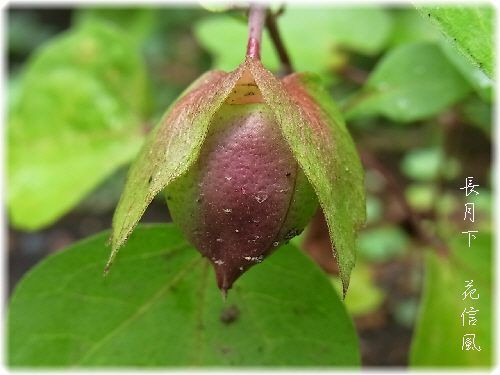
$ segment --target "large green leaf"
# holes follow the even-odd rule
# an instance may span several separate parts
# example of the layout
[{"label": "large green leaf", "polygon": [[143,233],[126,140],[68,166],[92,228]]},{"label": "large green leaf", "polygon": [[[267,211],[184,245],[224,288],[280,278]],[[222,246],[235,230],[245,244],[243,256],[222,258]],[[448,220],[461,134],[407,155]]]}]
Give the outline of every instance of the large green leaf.
[{"label": "large green leaf", "polygon": [[95,22],[95,20],[109,22],[126,31],[125,35],[138,45],[143,42],[145,38],[149,36],[154,28],[158,13],[155,9],[149,7],[145,8],[119,8],[115,7],[109,8],[104,7],[90,8],[81,8],[76,11],[74,16],[76,23]]},{"label": "large green leaf", "polygon": [[448,59],[463,76],[466,80],[475,90],[484,101],[492,102],[493,94],[494,81],[487,76],[483,71],[467,58],[463,55],[447,41],[443,37],[440,42],[440,47]]},{"label": "large green leaf", "polygon": [[356,249],[356,233],[366,220],[366,211],[364,185],[364,173],[354,144],[339,110],[328,93],[323,88],[317,75],[304,73],[289,75],[283,79],[283,85],[267,70],[258,63],[249,65],[255,80],[267,104],[271,107],[294,156],[314,189],[324,213],[339,268],[345,294],[348,288],[350,275],[355,263]]},{"label": "large green leaf", "polygon": [[[322,73],[344,60],[341,48],[351,50],[370,55],[377,53],[385,46],[391,30],[391,18],[384,10],[373,7],[352,8],[344,7],[317,9],[294,7],[287,7],[286,11],[278,18],[278,25],[285,44],[289,52],[295,68],[299,71],[303,70]],[[197,38],[214,56],[214,67],[227,70],[233,69],[239,64],[244,57],[248,31],[246,23],[224,16],[215,16],[204,19],[197,24],[195,30]],[[272,70],[276,70],[279,65],[275,50],[265,30],[262,46],[263,65]],[[314,30],[314,33],[308,33],[303,30]]]},{"label": "large green leaf", "polygon": [[394,10],[394,25],[391,39],[390,40],[391,45],[399,45],[414,42],[420,42],[424,41],[436,43],[442,50],[448,59],[463,76],[470,85],[486,100],[491,101],[493,82],[472,60],[464,55],[441,33],[439,28],[427,17],[422,17],[417,10],[408,8]]},{"label": "large green leaf", "polygon": [[424,41],[437,42],[440,38],[440,31],[435,27],[429,27],[429,21],[422,17],[417,10],[412,7],[398,7],[391,10],[393,21],[393,25],[391,35],[388,44],[392,47],[399,45]]},{"label": "large green leaf", "polygon": [[48,225],[65,213],[119,166],[130,160],[136,153],[142,141],[141,126],[147,95],[144,65],[138,53],[116,28],[96,23],[90,23],[83,27],[70,31],[41,48],[29,62],[24,75],[9,106],[8,127],[8,202],[12,223],[20,228],[32,230]]},{"label": "large green leaf", "polygon": [[406,122],[423,119],[437,114],[447,107],[464,98],[471,90],[470,86],[458,71],[449,61],[439,47],[433,43],[422,42],[403,45],[392,50],[381,60],[372,72],[362,91],[349,99],[346,104],[347,119],[381,114],[395,121]]},{"label": "large green leaf", "polygon": [[478,65],[486,73],[491,77],[493,76],[494,58],[494,10],[492,6],[421,6],[419,9],[422,15],[436,22],[442,31],[455,46],[464,54]]},{"label": "large green leaf", "polygon": [[[144,112],[149,97],[145,93],[147,85],[145,64],[138,50],[123,33],[121,29],[108,23],[95,20],[84,24],[63,34],[38,50],[30,61],[26,73],[26,79],[40,79],[44,74],[63,69],[71,68],[80,74],[87,74],[100,81],[104,89],[108,90],[115,98],[120,100],[137,112]],[[73,90],[78,89],[71,86]]]},{"label": "large green leaf", "polygon": [[289,245],[281,248],[260,265],[251,269],[237,282],[224,303],[216,286],[214,274],[208,262],[186,243],[179,231],[171,224],[138,227],[118,257],[115,266],[107,278],[102,278],[102,268],[107,255],[105,243],[109,233],[103,233],[81,242],[45,260],[28,273],[16,288],[10,304],[8,318],[8,361],[10,366],[37,367],[104,367],[229,366],[359,366],[359,354],[356,333],[343,305],[325,275],[304,253]]},{"label": "large green leaf", "polygon": [[[445,367],[484,367],[492,365],[493,341],[492,280],[492,237],[490,233],[484,232],[478,232],[468,248],[467,236],[463,235],[452,242],[453,252],[449,258],[442,258],[432,253],[427,254],[426,265],[426,275],[421,309],[411,350],[410,362],[412,366]],[[462,350],[462,340],[464,335],[469,333],[476,334],[476,345],[480,347],[481,351],[469,350]],[[477,321],[476,325],[468,326],[467,317],[463,327],[461,315],[465,309],[472,306],[478,311],[476,315]],[[473,300],[467,297],[464,301],[462,294],[467,280],[473,280],[474,287],[479,294],[479,299]]]}]

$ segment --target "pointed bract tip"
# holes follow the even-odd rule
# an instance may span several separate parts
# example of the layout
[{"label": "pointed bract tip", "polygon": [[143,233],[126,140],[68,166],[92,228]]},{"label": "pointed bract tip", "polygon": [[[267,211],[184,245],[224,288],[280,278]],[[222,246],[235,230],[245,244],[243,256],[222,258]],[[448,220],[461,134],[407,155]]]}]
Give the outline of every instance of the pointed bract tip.
[{"label": "pointed bract tip", "polygon": [[343,279],[342,282],[342,300],[345,300],[348,289],[348,283],[346,283]]},{"label": "pointed bract tip", "polygon": [[111,266],[112,264],[112,262],[108,262],[105,266],[103,270],[103,277],[107,277]]}]

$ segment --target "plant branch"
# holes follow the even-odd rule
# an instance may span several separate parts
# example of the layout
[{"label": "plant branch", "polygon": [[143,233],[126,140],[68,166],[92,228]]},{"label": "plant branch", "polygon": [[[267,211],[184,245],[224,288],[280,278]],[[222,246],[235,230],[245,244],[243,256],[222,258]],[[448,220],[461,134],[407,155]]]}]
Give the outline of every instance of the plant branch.
[{"label": "plant branch", "polygon": [[354,66],[350,65],[346,65],[339,71],[340,75],[346,79],[355,83],[356,84],[361,86],[364,85],[368,78],[368,73]]},{"label": "plant branch", "polygon": [[259,4],[254,4],[250,6],[249,13],[248,21],[249,25],[249,32],[247,48],[246,56],[260,60],[260,53],[262,37],[262,33],[266,16],[266,9],[263,5]]},{"label": "plant branch", "polygon": [[274,14],[268,10],[266,18],[266,26],[269,32],[270,37],[273,43],[281,63],[281,73],[285,75],[290,74],[294,71],[289,55],[281,37],[277,24],[276,19],[283,11],[283,8],[280,8],[277,13]]},{"label": "plant branch", "polygon": [[364,150],[359,152],[364,165],[378,171],[385,179],[390,194],[397,201],[404,212],[406,217],[403,223],[407,225],[407,231],[424,244],[433,247],[440,256],[447,256],[450,252],[446,244],[440,239],[427,232],[425,228],[422,225],[417,213],[412,209],[405,196],[402,188],[392,173],[369,151]]}]

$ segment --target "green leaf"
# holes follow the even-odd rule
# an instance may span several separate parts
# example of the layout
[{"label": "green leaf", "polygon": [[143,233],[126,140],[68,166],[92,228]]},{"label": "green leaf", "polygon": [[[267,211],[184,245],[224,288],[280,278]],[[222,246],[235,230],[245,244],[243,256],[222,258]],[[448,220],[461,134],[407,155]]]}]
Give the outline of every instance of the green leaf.
[{"label": "green leaf", "polygon": [[372,262],[385,262],[406,253],[408,244],[408,239],[406,234],[399,228],[391,226],[386,226],[363,231],[359,234],[359,253],[361,257]]},{"label": "green leaf", "polygon": [[392,9],[393,25],[391,35],[389,39],[389,45],[393,47],[399,45],[424,41],[437,42],[441,37],[439,30],[435,27],[430,27],[428,20],[423,18],[415,8],[401,8]]},{"label": "green leaf", "polygon": [[405,190],[405,196],[410,206],[414,208],[419,211],[426,211],[431,209],[436,204],[438,192],[435,184],[429,183],[412,183],[407,186]]},{"label": "green leaf", "polygon": [[407,152],[401,162],[401,168],[405,175],[410,178],[419,181],[433,181],[440,177],[448,179],[452,179],[457,178],[461,170],[461,167],[457,160],[451,157],[446,158],[443,152],[440,148],[434,146],[430,147],[417,149]]},{"label": "green leaf", "polygon": [[136,51],[117,29],[98,23],[90,24],[68,32],[41,48],[29,62],[22,80],[17,88],[15,97],[9,106],[8,131],[8,204],[12,222],[15,226],[25,229],[34,230],[50,224],[64,214],[118,167],[127,162],[135,155],[142,141],[140,126],[145,109],[145,99],[147,95],[144,65]]},{"label": "green leaf", "polygon": [[238,68],[230,74],[218,71],[211,71],[203,75],[189,87],[167,111],[163,117],[149,135],[140,153],[130,169],[125,187],[113,217],[112,244],[112,252],[106,270],[110,267],[120,247],[124,244],[153,198],[176,178],[186,172],[197,158],[206,135],[212,118],[225,100],[242,74],[242,69]]},{"label": "green leaf", "polygon": [[484,100],[491,103],[493,96],[493,90],[494,82],[479,68],[472,62],[464,56],[448,42],[444,40],[441,40],[440,46],[443,51],[449,60],[480,96]]},{"label": "green leaf", "polygon": [[494,225],[492,222],[493,216],[494,206],[494,198],[491,190],[484,188],[475,188],[479,194],[474,196],[470,195],[467,201],[474,204],[475,213],[476,219],[477,224],[475,229],[482,231],[490,231]]},{"label": "green leaf", "polygon": [[[197,22],[194,29],[195,34],[201,45],[214,55],[212,65],[215,69],[220,69],[226,71],[230,71],[240,65],[245,56],[246,46],[248,35],[248,28],[246,23],[240,20],[226,16],[215,16],[208,17]],[[276,70],[279,66],[279,61],[274,51],[266,28],[263,33],[263,37],[261,49],[261,54],[264,64],[270,69]]]},{"label": "green leaf", "polygon": [[413,297],[410,297],[396,303],[394,307],[394,319],[399,325],[405,326],[409,328],[413,328],[415,323],[416,318],[418,311],[418,306],[419,306],[417,298]]},{"label": "green leaf", "polygon": [[218,13],[223,12],[230,10],[231,10],[231,4],[229,3],[226,4],[211,0],[202,0],[198,1],[198,3],[202,8],[208,10],[206,11]]},{"label": "green leaf", "polygon": [[350,274],[355,262],[357,230],[363,225],[366,219],[366,213],[363,170],[355,147],[340,112],[329,95],[321,86],[317,76],[310,74],[293,74],[283,79],[283,85],[268,71],[259,64],[253,64],[249,66],[266,102],[272,109],[295,158],[313,187],[323,210],[329,229],[330,237],[334,247],[345,294],[349,284]]},{"label": "green leaf", "polygon": [[444,156],[442,150],[436,147],[430,147],[432,148],[419,149],[410,151],[406,154],[401,162],[401,168],[406,176],[416,180],[427,181],[432,181],[438,177],[441,165],[444,160]]},{"label": "green leaf", "polygon": [[[466,235],[458,233],[457,239],[452,241],[452,255],[448,258],[443,258],[430,251],[426,256],[426,275],[420,313],[411,349],[410,362],[413,367],[488,367],[492,366],[493,340],[492,289],[492,237],[490,233],[478,232],[469,249]],[[469,333],[476,334],[476,345],[480,346],[480,351],[468,351],[462,350],[462,340],[464,335]],[[469,326],[467,319],[463,327],[461,315],[465,309],[472,306],[478,311],[476,315],[477,321],[476,325]],[[474,287],[479,294],[479,299],[473,300],[467,297],[464,301],[462,294],[465,290],[465,280],[473,280]]]},{"label": "green leaf", "polygon": [[153,225],[138,227],[118,258],[112,272],[104,280],[101,269],[107,252],[105,245],[109,233],[103,233],[78,243],[38,264],[18,285],[12,297],[8,314],[8,363],[14,367],[108,367],[229,366],[359,366],[359,348],[353,325],[329,281],[318,267],[302,252],[290,245],[282,247],[265,262],[246,273],[235,286],[224,303],[216,286],[214,275],[209,263],[192,248],[173,225]]},{"label": "green leaf", "polygon": [[[290,55],[295,67],[298,71],[307,71],[322,73],[345,63],[345,50],[357,52],[364,55],[375,55],[384,48],[390,34],[392,25],[391,18],[385,10],[375,7],[359,7],[355,8],[343,7],[333,7],[321,9],[294,7],[286,8],[285,14],[278,19],[278,25],[282,34],[285,44],[290,51]],[[308,33],[303,30],[314,30],[314,33]]]},{"label": "green leaf", "polygon": [[489,6],[420,6],[419,9],[422,15],[437,23],[441,30],[456,47],[487,74],[493,78],[494,55],[494,14],[493,7]]},{"label": "green leaf", "polygon": [[394,25],[390,44],[395,46],[402,44],[423,41],[432,42],[440,46],[447,58],[464,77],[471,86],[486,100],[491,101],[493,81],[469,58],[465,56],[441,33],[439,28],[434,22],[430,21],[428,16],[422,17],[416,9],[394,9]]},{"label": "green leaf", "polygon": [[74,16],[77,24],[82,24],[88,22],[108,22],[113,24],[126,32],[125,36],[131,39],[138,46],[150,35],[153,29],[156,19],[157,12],[152,8],[110,8],[100,7],[98,8],[81,8],[76,11]]},{"label": "green leaf", "polygon": [[[346,49],[368,55],[376,54],[384,47],[390,34],[391,26],[391,18],[384,10],[374,7],[352,8],[345,7],[327,8],[319,10],[296,7],[287,7],[286,11],[278,19],[278,25],[284,42],[296,69],[300,71],[310,71],[318,73],[325,73],[331,68],[343,63],[345,59],[344,54],[340,49]],[[214,67],[225,70],[230,70],[237,66],[244,57],[248,32],[246,23],[226,16],[216,16],[204,19],[197,23],[195,29],[196,36],[203,46],[209,50],[214,56]],[[264,34],[262,45],[262,53],[263,63],[269,70],[278,70],[279,62],[276,53],[266,30]],[[303,31],[314,30],[314,35]]]},{"label": "green leaf", "polygon": [[464,103],[461,109],[463,115],[468,122],[472,125],[476,126],[482,130],[487,136],[491,136],[492,130],[493,120],[493,116],[492,105],[481,100],[478,97],[474,96]]},{"label": "green leaf", "polygon": [[[358,262],[353,270],[349,290],[344,301],[347,311],[353,316],[362,316],[370,313],[378,309],[382,304],[385,298],[385,292],[375,284],[370,267],[366,263]],[[335,289],[342,293],[342,287],[341,280],[335,277],[331,279]]]},{"label": "green leaf", "polygon": [[87,74],[99,81],[115,98],[120,100],[137,112],[142,114],[147,108],[148,97],[144,94],[148,88],[147,84],[145,64],[138,50],[123,33],[121,29],[107,23],[95,20],[84,24],[63,34],[36,52],[29,64],[26,74],[26,79],[40,79],[44,74],[63,69],[71,68],[81,74]]},{"label": "green leaf", "polygon": [[367,224],[372,224],[377,222],[383,219],[384,208],[382,203],[381,200],[373,195],[368,195],[366,198]]},{"label": "green leaf", "polygon": [[377,115],[382,115],[398,122],[409,122],[427,118],[436,115],[449,106],[465,97],[470,91],[470,86],[452,64],[448,60],[439,47],[432,43],[423,42],[403,45],[392,50],[379,62],[361,91],[347,101],[345,108],[347,119]]}]

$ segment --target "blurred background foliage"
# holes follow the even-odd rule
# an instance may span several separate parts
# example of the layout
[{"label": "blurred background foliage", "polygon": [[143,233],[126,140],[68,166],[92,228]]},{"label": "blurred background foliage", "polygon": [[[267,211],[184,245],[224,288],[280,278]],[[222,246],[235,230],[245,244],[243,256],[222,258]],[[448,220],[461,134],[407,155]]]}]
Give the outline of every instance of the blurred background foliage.
[{"label": "blurred background foliage", "polygon": [[[345,114],[366,171],[368,223],[359,236],[358,258],[345,304],[357,327],[363,365],[462,366],[485,366],[491,364],[492,342],[491,281],[492,173],[491,169],[493,85],[492,76],[493,8],[442,7],[392,8],[388,6],[312,8],[286,6],[277,23],[296,70],[317,72]],[[27,269],[48,254],[86,236],[110,227],[111,216],[122,190],[127,169],[147,133],[171,103],[193,80],[208,69],[232,70],[244,59],[247,31],[244,11],[211,12],[204,8],[81,8],[73,9],[8,9],[8,186],[10,291]],[[480,312],[477,335],[482,352],[461,352],[461,338],[465,330],[460,321],[463,282],[482,274]],[[340,288],[321,212],[305,233],[292,241],[306,251],[330,276],[334,287]],[[170,221],[168,212],[160,196],[149,209],[143,221]],[[262,53],[264,65],[277,73],[280,62],[266,33]],[[480,195],[465,197],[461,189],[467,176],[473,176]],[[475,223],[464,221],[464,203],[475,202]],[[466,230],[478,230],[477,238],[468,249]],[[475,30],[471,36],[466,26]]]}]

